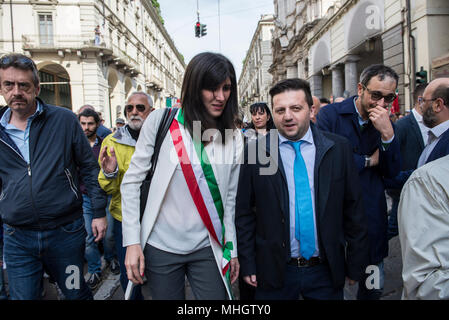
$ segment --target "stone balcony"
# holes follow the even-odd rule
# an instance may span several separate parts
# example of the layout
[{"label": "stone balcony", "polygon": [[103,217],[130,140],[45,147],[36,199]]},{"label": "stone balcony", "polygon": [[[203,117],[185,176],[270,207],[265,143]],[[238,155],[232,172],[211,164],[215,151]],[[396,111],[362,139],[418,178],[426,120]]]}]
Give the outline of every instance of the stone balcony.
[{"label": "stone balcony", "polygon": [[80,58],[86,58],[88,53],[96,53],[106,63],[115,65],[117,69],[121,69],[125,73],[131,76],[136,76],[141,73],[141,67],[139,63],[121,48],[114,43],[107,37],[101,37],[99,45],[96,45],[93,35],[54,35],[50,37],[38,35],[22,35],[22,47],[25,52],[29,52],[32,56],[35,53],[57,53],[61,58],[68,54],[75,53]]}]

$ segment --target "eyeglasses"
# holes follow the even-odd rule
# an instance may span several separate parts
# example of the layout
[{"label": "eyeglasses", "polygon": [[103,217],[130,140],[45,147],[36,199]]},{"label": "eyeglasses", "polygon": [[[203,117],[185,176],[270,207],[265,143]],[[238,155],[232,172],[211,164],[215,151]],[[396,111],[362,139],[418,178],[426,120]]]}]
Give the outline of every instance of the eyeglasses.
[{"label": "eyeglasses", "polygon": [[369,89],[364,85],[363,84],[364,89],[366,89],[370,95],[372,100],[377,101],[381,100],[383,98],[386,103],[390,103],[394,101],[397,95],[392,93],[385,96],[380,92],[378,91],[373,91]]},{"label": "eyeglasses", "polygon": [[145,105],[142,104],[138,104],[134,106],[130,104],[125,106],[125,111],[128,113],[133,111],[134,107],[136,108],[138,112],[144,112],[146,108]]},{"label": "eyeglasses", "polygon": [[422,97],[418,97],[418,103],[421,104],[422,104],[429,101],[434,101],[438,99],[439,98],[429,99],[425,99]]}]

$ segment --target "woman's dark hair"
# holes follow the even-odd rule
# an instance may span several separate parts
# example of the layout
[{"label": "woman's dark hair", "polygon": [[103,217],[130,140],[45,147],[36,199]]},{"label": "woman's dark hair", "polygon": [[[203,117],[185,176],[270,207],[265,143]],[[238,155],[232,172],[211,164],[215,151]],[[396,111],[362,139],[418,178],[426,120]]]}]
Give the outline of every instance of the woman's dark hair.
[{"label": "woman's dark hair", "polygon": [[234,123],[237,129],[238,128],[243,128],[244,126],[244,122],[238,117],[236,117],[234,121]]},{"label": "woman's dark hair", "polygon": [[[234,120],[238,113],[237,85],[235,71],[231,62],[221,54],[208,52],[204,52],[199,54],[192,58],[186,69],[181,92],[181,103],[185,121],[185,125],[190,134],[193,136],[193,121],[201,121],[201,134],[207,129],[212,128],[219,129],[224,143],[225,135],[225,129],[235,129]],[[221,116],[217,119],[216,124],[210,117],[202,100],[202,89],[213,90],[217,89],[220,84],[224,82],[228,77],[231,82],[231,92]]]},{"label": "woman's dark hair", "polygon": [[[275,129],[275,127],[272,116],[267,104],[264,102],[259,102],[251,105],[249,110],[252,115],[256,113],[261,111],[264,113],[266,113],[269,118],[266,125],[266,130],[268,131],[272,129]],[[255,129],[255,127],[252,121],[251,121],[247,128],[250,129]]]}]

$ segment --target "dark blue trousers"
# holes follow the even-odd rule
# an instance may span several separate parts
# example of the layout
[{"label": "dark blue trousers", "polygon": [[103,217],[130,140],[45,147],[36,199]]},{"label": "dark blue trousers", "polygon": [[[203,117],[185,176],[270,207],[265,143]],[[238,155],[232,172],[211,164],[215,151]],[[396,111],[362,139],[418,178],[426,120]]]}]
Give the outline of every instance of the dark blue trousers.
[{"label": "dark blue trousers", "polygon": [[38,231],[20,229],[4,224],[4,253],[9,283],[10,296],[12,300],[36,300],[41,298],[41,286],[44,267],[51,277],[56,280],[66,299],[70,300],[93,299],[91,291],[85,282],[83,272],[86,232],[83,216],[70,223],[55,229]]},{"label": "dark blue trousers", "polygon": [[285,282],[283,288],[269,290],[258,288],[256,289],[255,300],[298,300],[301,295],[304,300],[343,300],[343,286],[339,288],[334,288],[332,282],[330,270],[327,264],[323,263],[312,267],[299,267],[286,264],[285,271]]}]

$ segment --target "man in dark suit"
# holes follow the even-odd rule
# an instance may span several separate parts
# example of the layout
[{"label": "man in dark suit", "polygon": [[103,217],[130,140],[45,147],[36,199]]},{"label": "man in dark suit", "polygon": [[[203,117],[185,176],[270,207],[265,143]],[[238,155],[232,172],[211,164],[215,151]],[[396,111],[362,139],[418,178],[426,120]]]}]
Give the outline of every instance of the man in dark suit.
[{"label": "man in dark suit", "polygon": [[383,260],[388,254],[387,225],[387,207],[385,194],[384,177],[393,178],[400,172],[400,156],[399,143],[390,120],[387,106],[396,99],[395,91],[397,87],[398,77],[395,71],[385,65],[371,65],[362,71],[358,88],[358,96],[350,97],[342,102],[329,105],[320,112],[317,117],[317,124],[320,129],[338,134],[348,138],[352,145],[353,156],[358,170],[364,202],[364,206],[367,219],[370,244],[370,266],[365,275],[368,279],[371,275],[369,270],[379,270],[380,282],[374,286],[366,286],[367,281],[362,281],[359,286],[358,299],[379,299],[383,289]]},{"label": "man in dark suit", "polygon": [[397,212],[401,190],[403,185],[413,171],[417,168],[418,160],[422,152],[427,141],[427,133],[429,129],[423,124],[422,112],[419,101],[422,96],[427,84],[420,84],[415,89],[413,94],[414,102],[414,107],[409,114],[395,123],[395,131],[400,143],[400,151],[402,159],[401,171],[397,177],[393,179],[385,179],[387,188],[387,193],[392,197],[392,207],[389,215],[388,224],[388,240],[398,235]]},{"label": "man in dark suit", "polygon": [[321,132],[310,122],[312,99],[309,84],[302,79],[289,79],[278,82],[270,91],[273,108],[273,119],[278,131],[272,130],[264,137],[250,142],[245,148],[245,161],[240,170],[239,185],[236,202],[236,224],[239,260],[244,281],[256,288],[255,299],[298,299],[300,295],[305,299],[343,299],[343,289],[346,276],[352,285],[361,278],[368,261],[368,239],[358,178],[355,170],[350,147],[346,139],[330,133]]},{"label": "man in dark suit", "polygon": [[442,157],[449,154],[449,78],[437,78],[429,83],[429,84],[424,91],[421,102],[421,106],[423,114],[423,122],[429,129],[427,143],[418,161],[418,168],[424,164]]}]

